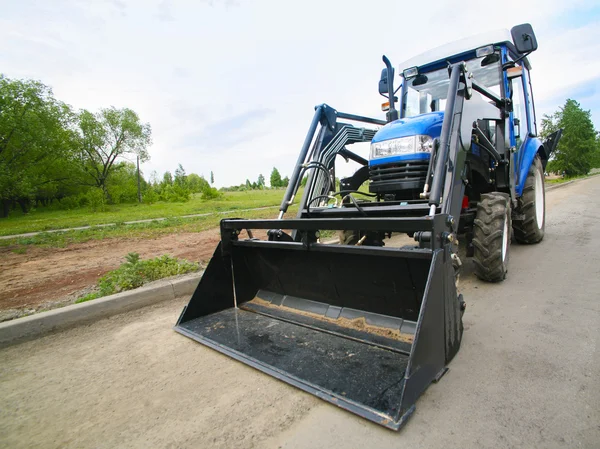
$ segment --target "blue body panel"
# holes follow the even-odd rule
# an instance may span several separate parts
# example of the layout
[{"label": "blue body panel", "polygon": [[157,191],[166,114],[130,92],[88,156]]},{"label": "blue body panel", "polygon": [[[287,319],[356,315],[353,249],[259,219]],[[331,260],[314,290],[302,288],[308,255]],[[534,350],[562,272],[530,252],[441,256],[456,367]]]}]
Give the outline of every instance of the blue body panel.
[{"label": "blue body panel", "polygon": [[[393,139],[418,135],[427,135],[433,138],[439,137],[441,133],[441,128],[444,116],[444,112],[433,112],[412,117],[399,119],[386,125],[377,132],[371,142],[374,143]],[[370,166],[414,160],[426,160],[430,157],[429,153],[420,153],[406,154],[375,159],[369,161]]]},{"label": "blue body panel", "polygon": [[417,116],[399,119],[386,125],[376,133],[372,141],[374,143],[399,138],[417,135],[428,135],[433,138],[440,137],[444,113],[442,112],[432,112],[423,114]]},{"label": "blue body panel", "polygon": [[518,166],[515,190],[518,198],[522,195],[524,186],[530,167],[533,162],[536,155],[542,145],[542,141],[536,137],[529,137],[525,139],[518,152]]}]

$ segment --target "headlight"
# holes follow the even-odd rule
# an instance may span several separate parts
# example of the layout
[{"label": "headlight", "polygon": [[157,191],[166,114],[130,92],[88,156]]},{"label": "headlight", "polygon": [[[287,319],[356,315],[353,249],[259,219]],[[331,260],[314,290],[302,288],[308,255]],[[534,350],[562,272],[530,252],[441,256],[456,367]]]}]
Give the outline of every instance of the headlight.
[{"label": "headlight", "polygon": [[433,140],[430,136],[422,135],[415,135],[417,136],[412,136],[395,139],[392,139],[371,144],[370,159],[373,159],[403,154],[420,153],[425,152],[430,153],[433,146]]}]

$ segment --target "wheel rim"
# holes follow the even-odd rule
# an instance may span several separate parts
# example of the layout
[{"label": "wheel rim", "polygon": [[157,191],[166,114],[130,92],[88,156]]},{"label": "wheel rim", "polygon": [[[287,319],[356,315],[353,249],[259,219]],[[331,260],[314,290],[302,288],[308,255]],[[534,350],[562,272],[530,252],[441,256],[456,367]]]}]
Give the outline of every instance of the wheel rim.
[{"label": "wheel rim", "polygon": [[535,169],[535,201],[536,219],[539,230],[543,227],[544,215],[544,210],[545,206],[544,201],[544,189],[542,175],[539,169]]},{"label": "wheel rim", "polygon": [[502,261],[504,262],[506,259],[506,254],[508,246],[508,237],[509,233],[508,226],[508,218],[505,218],[503,235],[502,250]]}]

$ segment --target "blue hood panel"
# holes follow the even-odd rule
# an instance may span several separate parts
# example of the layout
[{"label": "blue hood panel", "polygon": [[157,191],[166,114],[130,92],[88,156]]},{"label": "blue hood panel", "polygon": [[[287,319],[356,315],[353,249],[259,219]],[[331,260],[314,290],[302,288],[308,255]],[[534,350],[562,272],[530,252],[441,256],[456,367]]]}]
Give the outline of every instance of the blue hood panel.
[{"label": "blue hood panel", "polygon": [[441,133],[441,129],[444,116],[444,112],[439,111],[424,114],[416,116],[397,120],[386,125],[377,132],[373,138],[372,143],[393,139],[417,135],[428,135],[433,138],[439,137]]},{"label": "blue hood panel", "polygon": [[[441,130],[444,116],[444,112],[433,112],[411,117],[397,120],[386,125],[377,132],[372,140],[373,143],[399,138],[417,135],[427,135],[433,138],[438,138],[441,134]],[[405,154],[374,159],[369,161],[370,166],[407,161],[428,160],[430,156],[429,153],[416,153],[414,154]]]}]

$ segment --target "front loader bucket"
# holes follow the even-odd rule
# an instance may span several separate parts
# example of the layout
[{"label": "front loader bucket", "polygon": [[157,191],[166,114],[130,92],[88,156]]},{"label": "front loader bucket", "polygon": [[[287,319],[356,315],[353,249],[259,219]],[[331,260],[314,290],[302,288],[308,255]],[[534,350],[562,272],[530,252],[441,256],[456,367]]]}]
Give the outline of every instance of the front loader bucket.
[{"label": "front loader bucket", "polygon": [[414,410],[416,400],[429,384],[444,374],[446,364],[458,350],[462,334],[462,320],[449,250],[406,249],[313,244],[308,248],[300,243],[290,242],[281,243],[250,240],[236,243],[229,251],[222,251],[223,242],[218,247],[197,288],[175,327],[177,331],[199,342],[352,412],[395,430],[399,429]]}]

